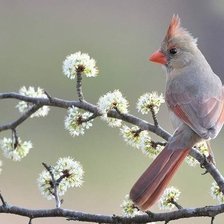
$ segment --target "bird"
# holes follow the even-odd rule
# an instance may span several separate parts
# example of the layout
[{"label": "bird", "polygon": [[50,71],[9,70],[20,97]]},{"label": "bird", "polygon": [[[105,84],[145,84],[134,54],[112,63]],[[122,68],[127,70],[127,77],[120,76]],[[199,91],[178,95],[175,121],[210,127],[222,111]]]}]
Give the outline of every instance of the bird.
[{"label": "bird", "polygon": [[[180,19],[178,15],[173,15],[164,38],[159,49],[152,54],[149,59],[152,62],[161,64],[166,75],[165,99],[170,116],[171,123],[174,125],[175,130],[172,136],[168,141],[164,148],[133,186],[129,194],[130,198],[136,207],[143,211],[149,210],[157,201],[188,154],[193,146],[202,141],[206,141],[209,146],[209,141],[217,136],[223,126],[224,120],[224,89],[220,78],[215,74],[197,45],[197,39],[193,37],[191,33],[181,25]],[[210,162],[213,162],[212,152],[210,152]]]}]

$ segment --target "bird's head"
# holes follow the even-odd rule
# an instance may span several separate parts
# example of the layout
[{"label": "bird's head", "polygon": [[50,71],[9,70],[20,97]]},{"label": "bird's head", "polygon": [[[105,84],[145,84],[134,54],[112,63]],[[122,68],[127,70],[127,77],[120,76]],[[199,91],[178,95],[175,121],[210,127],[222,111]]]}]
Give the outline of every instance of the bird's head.
[{"label": "bird's head", "polygon": [[172,18],[170,23],[165,37],[163,41],[162,42],[160,49],[151,55],[149,59],[150,61],[162,64],[166,66],[170,69],[175,69],[182,68],[191,63],[195,56],[197,51],[198,51],[197,44],[197,39],[196,39],[185,29],[180,25],[180,18],[176,15],[175,14]]}]

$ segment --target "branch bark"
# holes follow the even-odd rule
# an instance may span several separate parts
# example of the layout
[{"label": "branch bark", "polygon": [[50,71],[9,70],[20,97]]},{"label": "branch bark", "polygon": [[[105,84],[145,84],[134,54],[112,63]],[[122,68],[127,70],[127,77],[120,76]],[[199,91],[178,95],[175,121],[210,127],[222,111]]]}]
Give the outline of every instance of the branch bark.
[{"label": "branch bark", "polygon": [[5,213],[17,215],[27,217],[31,219],[51,217],[63,217],[69,220],[78,221],[92,222],[99,223],[116,223],[114,224],[121,223],[127,224],[136,223],[145,223],[150,222],[165,221],[167,222],[172,220],[176,220],[184,218],[203,217],[214,217],[219,214],[224,212],[224,204],[220,205],[195,208],[181,209],[176,211],[161,213],[153,213],[135,216],[136,217],[129,217],[110,215],[103,215],[80,212],[59,208],[51,209],[39,209],[35,210],[14,206],[9,205],[5,206],[4,205],[0,206],[0,213]]}]

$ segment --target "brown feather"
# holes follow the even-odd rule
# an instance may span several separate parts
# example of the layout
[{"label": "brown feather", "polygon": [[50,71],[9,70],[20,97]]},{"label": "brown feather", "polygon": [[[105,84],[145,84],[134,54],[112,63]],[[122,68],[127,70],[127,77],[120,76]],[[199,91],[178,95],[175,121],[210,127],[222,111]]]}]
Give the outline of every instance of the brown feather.
[{"label": "brown feather", "polygon": [[159,197],[168,184],[175,173],[176,173],[177,169],[182,163],[189,151],[189,149],[172,150],[166,147],[164,149],[157,157],[149,167],[143,174],[135,184],[131,190],[130,197],[132,200],[140,209],[145,210],[155,203],[155,202]]},{"label": "brown feather", "polygon": [[168,171],[168,172],[165,177],[158,186],[155,190],[153,194],[149,197],[148,198],[145,202],[145,203],[141,205],[141,209],[144,210],[146,210],[154,204],[161,195],[169,183],[171,179],[174,175],[179,167],[182,163],[189,152],[189,149],[184,149],[186,150],[180,150],[180,155],[179,159],[173,164],[169,164],[170,168]]}]

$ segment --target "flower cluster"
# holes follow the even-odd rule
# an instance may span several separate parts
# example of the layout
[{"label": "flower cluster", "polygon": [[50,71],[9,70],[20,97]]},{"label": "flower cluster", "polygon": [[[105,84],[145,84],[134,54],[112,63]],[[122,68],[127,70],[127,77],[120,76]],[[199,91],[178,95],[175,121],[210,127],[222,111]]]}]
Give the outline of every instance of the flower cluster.
[{"label": "flower cluster", "polygon": [[135,126],[131,127],[131,128],[125,125],[123,125],[120,130],[121,132],[122,137],[123,137],[125,142],[126,142],[133,147],[138,148],[136,149],[141,149],[145,148],[145,143],[148,141],[150,141],[150,138],[148,134],[148,131],[143,131],[138,128],[140,127]]},{"label": "flower cluster", "polygon": [[151,138],[149,135],[148,131],[139,129],[139,127],[135,126],[129,127],[125,125],[124,125],[120,128],[121,134],[125,142],[131,146],[138,149],[142,151],[143,154],[151,158],[155,158],[162,150],[164,147],[164,146],[157,144],[159,145],[155,145],[151,139]]},{"label": "flower cluster", "polygon": [[174,208],[176,206],[171,202],[176,202],[180,199],[179,198],[181,192],[176,188],[172,186],[170,187],[165,189],[165,190],[159,201],[159,208],[163,210],[167,209],[171,209],[170,210]]},{"label": "flower cluster", "polygon": [[86,118],[88,120],[89,117],[92,116],[92,113],[88,112],[81,113],[78,108],[74,107],[70,107],[68,110],[67,115],[65,118],[65,129],[69,131],[69,132],[73,137],[76,136],[83,135],[85,131],[85,129],[89,129],[92,125],[92,120],[87,121],[86,122]]},{"label": "flower cluster", "polygon": [[98,103],[97,103],[99,111],[103,114],[102,119],[107,121],[110,126],[113,127],[120,127],[122,123],[122,121],[118,119],[112,118],[107,117],[107,113],[111,110],[114,109],[118,111],[119,113],[124,114],[128,113],[128,101],[123,97],[121,92],[118,90],[114,90],[113,92],[109,92],[104,95],[105,96],[100,97]]},{"label": "flower cluster", "polygon": [[[42,195],[48,199],[49,200],[54,198],[54,188],[52,180],[50,173],[46,170],[43,170],[40,174],[38,180],[38,185]],[[58,195],[60,196],[64,194],[65,190],[60,187],[58,187]],[[53,172],[53,169],[52,170]]]},{"label": "flower cluster", "polygon": [[214,183],[213,181],[211,188],[211,192],[210,190],[212,198],[216,200],[220,203],[224,203],[224,196],[220,188],[215,181]]},{"label": "flower cluster", "polygon": [[143,214],[143,212],[142,212],[138,209],[135,207],[128,194],[127,194],[124,199],[121,205],[120,206],[122,209],[123,214],[128,217],[134,217],[132,216]]},{"label": "flower cluster", "polygon": [[[39,87],[38,86],[36,91],[35,88],[31,86],[27,88],[24,85],[19,91],[20,94],[26,96],[38,98],[47,98],[46,93],[45,95],[44,90]],[[43,117],[47,115],[49,111],[50,110],[48,106],[43,106],[30,116],[31,118],[36,117]],[[16,106],[17,109],[18,107],[19,112],[23,113],[30,109],[33,105],[34,104],[30,103],[24,101],[20,101]]]},{"label": "flower cluster", "polygon": [[[124,199],[121,205],[120,206],[122,209],[122,214],[123,212],[124,216],[129,217],[133,217],[137,215],[141,215],[145,214],[145,213],[141,211],[136,207],[135,206],[131,200],[128,194],[127,194]],[[155,222],[150,222],[150,224],[155,224]]]},{"label": "flower cluster", "polygon": [[54,186],[55,183],[56,184],[58,196],[60,196],[64,195],[66,191],[70,188],[75,187],[79,187],[82,185],[83,181],[83,176],[84,172],[82,167],[80,163],[78,161],[74,161],[72,158],[68,157],[64,158],[60,158],[57,162],[56,165],[51,167],[51,170],[54,176],[55,182],[54,184],[49,172],[45,170],[42,171],[39,176],[38,180],[38,184],[40,191],[43,196],[49,200],[54,198],[55,193]]},{"label": "flower cluster", "polygon": [[16,140],[18,141],[17,144],[16,144],[14,139],[4,137],[0,142],[0,146],[3,151],[4,156],[7,158],[11,159],[15,161],[19,161],[27,155],[32,147],[32,143],[30,141],[26,141],[22,142],[23,141],[19,138]]},{"label": "flower cluster", "polygon": [[64,158],[60,158],[57,162],[55,168],[55,169],[58,173],[60,177],[63,176],[64,176],[63,182],[66,182],[67,187],[79,187],[82,185],[83,181],[83,176],[84,172],[82,167],[80,163],[78,161],[74,161],[72,158],[68,157]]},{"label": "flower cluster", "polygon": [[[206,156],[206,158],[209,154],[209,151],[208,146],[206,142],[207,141],[202,141],[198,143],[195,146],[197,149],[201,154]],[[196,159],[189,155],[188,155],[185,160],[189,166],[190,166],[194,167],[200,163],[196,160]]]},{"label": "flower cluster", "polygon": [[164,98],[162,94],[158,95],[156,92],[151,92],[153,93],[146,93],[139,98],[137,104],[137,110],[143,114],[148,114],[150,112],[151,108],[153,109],[155,113],[158,113],[159,109],[161,104],[165,102]]},{"label": "flower cluster", "polygon": [[79,73],[88,77],[93,77],[97,76],[98,72],[98,69],[97,69],[95,60],[85,53],[81,53],[80,51],[66,57],[66,58],[63,63],[63,71],[64,75],[68,77],[70,79],[75,79],[76,75]]},{"label": "flower cluster", "polygon": [[153,159],[163,150],[164,146],[158,144],[158,146],[157,144],[155,148],[152,144],[151,138],[150,137],[146,139],[145,144],[146,145],[142,145],[142,149],[141,147],[143,154],[144,154],[151,158],[153,158]]}]

